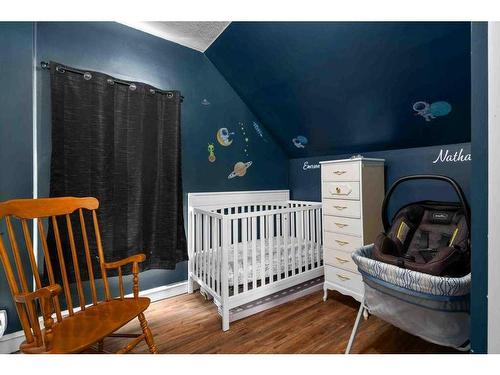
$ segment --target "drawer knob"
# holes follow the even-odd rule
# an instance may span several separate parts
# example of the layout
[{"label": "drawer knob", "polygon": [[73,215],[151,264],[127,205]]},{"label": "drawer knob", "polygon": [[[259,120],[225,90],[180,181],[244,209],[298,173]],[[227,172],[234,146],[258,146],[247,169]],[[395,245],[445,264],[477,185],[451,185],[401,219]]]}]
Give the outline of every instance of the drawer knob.
[{"label": "drawer knob", "polygon": [[335,225],[339,228],[343,228],[349,225],[347,224],[339,223],[335,223]]},{"label": "drawer knob", "polygon": [[348,207],[346,206],[334,206],[334,208],[340,211],[345,209]]},{"label": "drawer knob", "polygon": [[340,194],[341,190],[340,187],[336,187],[336,193],[339,194]]},{"label": "drawer knob", "polygon": [[339,240],[335,240],[340,246],[344,246],[350,242]]},{"label": "drawer knob", "polygon": [[347,172],[344,170],[337,170],[333,172],[334,174],[339,175],[345,174]]},{"label": "drawer knob", "polygon": [[349,260],[343,258],[337,257],[335,257],[339,263],[343,264],[349,262]]},{"label": "drawer knob", "polygon": [[338,274],[337,273],[337,277],[342,281],[346,281],[351,279],[349,277]]}]

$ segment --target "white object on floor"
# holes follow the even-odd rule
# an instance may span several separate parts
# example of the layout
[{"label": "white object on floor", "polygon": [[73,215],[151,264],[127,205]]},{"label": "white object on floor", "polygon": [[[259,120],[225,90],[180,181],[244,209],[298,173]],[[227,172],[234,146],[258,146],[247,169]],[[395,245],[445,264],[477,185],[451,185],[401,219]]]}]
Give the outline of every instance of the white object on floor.
[{"label": "white object on floor", "polygon": [[378,234],[383,231],[381,217],[381,207],[384,197],[384,160],[359,157],[354,157],[349,159],[320,162],[321,168],[323,215],[323,238],[325,271],[324,294],[323,300],[327,299],[328,290],[336,290],[361,302],[363,295],[363,284],[362,279],[351,257],[352,252],[364,245],[372,243]]},{"label": "white object on floor", "polygon": [[[188,293],[192,292],[197,284],[207,297],[212,298],[222,317],[222,329],[229,330],[230,310],[323,275],[321,227],[321,203],[315,202],[289,201],[289,190],[271,191],[192,193],[188,194],[188,250],[189,256],[188,271]],[[234,283],[234,275],[238,275],[237,283]]]},{"label": "white object on floor", "polygon": [[2,337],[6,329],[7,325],[7,311],[5,310],[0,310],[0,338]]}]

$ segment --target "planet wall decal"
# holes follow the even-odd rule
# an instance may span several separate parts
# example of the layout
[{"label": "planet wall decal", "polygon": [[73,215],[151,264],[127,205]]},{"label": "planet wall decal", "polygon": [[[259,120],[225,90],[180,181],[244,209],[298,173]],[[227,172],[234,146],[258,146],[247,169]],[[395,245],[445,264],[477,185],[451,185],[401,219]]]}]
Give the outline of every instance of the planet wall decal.
[{"label": "planet wall decal", "polygon": [[228,132],[230,131],[226,128],[221,128],[217,131],[216,136],[216,138],[219,143],[223,146],[228,146],[232,144],[233,140],[231,140],[229,139],[231,135],[234,135],[234,132]]},{"label": "planet wall decal", "polygon": [[245,176],[246,173],[248,168],[252,165],[252,161],[244,162],[240,161],[235,164],[232,172],[228,175],[228,179],[231,179],[237,177],[241,177]]},{"label": "planet wall decal", "polygon": [[202,105],[206,106],[210,105],[210,102],[208,100],[204,98],[201,102]]},{"label": "planet wall decal", "polygon": [[417,113],[415,114],[421,116],[428,122],[438,117],[446,116],[451,112],[452,108],[451,104],[445,101],[440,101],[434,102],[430,104],[424,101],[418,101],[413,104],[412,108]]},{"label": "planet wall decal", "polygon": [[307,138],[301,135],[300,135],[295,138],[292,139],[292,143],[298,148],[305,148],[305,146],[308,142]]}]

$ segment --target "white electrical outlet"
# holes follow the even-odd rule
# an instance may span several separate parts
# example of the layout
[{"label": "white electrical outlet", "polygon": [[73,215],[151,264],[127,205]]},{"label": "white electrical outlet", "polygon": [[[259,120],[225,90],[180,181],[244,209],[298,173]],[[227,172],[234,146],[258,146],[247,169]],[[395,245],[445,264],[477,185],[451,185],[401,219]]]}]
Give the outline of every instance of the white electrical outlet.
[{"label": "white electrical outlet", "polygon": [[6,329],[7,325],[7,311],[5,310],[0,310],[0,337],[2,337]]}]

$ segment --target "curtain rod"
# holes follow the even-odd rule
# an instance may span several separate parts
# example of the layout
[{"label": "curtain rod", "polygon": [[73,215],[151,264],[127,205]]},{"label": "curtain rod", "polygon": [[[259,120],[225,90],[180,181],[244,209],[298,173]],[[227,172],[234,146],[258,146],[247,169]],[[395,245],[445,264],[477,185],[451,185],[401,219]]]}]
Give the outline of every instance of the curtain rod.
[{"label": "curtain rod", "polygon": [[[61,65],[57,65],[56,70],[61,73],[63,73],[66,71],[78,74],[83,75],[84,79],[89,80],[93,77],[90,72],[86,72],[81,70],[71,68]],[[136,88],[136,84],[132,83],[113,78],[113,79],[109,78],[108,83],[112,84],[116,83],[128,86],[133,92]],[[169,98],[173,96],[173,93],[170,91],[165,91],[163,90],[150,88],[150,93],[159,93],[167,95]],[[50,70],[50,63],[43,61],[41,61],[40,65],[42,69]],[[184,97],[181,95],[181,104],[183,101]]]}]

